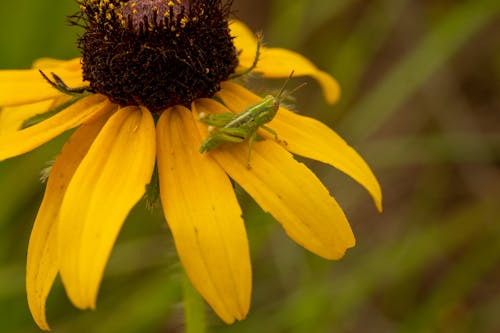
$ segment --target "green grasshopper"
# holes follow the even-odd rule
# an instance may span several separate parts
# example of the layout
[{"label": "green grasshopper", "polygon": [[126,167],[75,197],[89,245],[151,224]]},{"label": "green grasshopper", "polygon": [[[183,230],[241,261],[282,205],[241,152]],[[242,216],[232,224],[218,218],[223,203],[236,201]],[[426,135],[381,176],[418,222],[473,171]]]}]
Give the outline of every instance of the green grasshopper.
[{"label": "green grasshopper", "polygon": [[272,129],[264,125],[272,120],[275,116],[283,99],[303,87],[306,83],[301,84],[289,93],[282,96],[286,85],[293,75],[293,70],[290,75],[281,88],[279,92],[276,96],[268,95],[261,101],[249,107],[240,113],[236,114],[231,113],[213,114],[208,115],[204,113],[199,114],[199,120],[208,125],[208,137],[200,144],[199,152],[204,153],[214,149],[223,143],[227,142],[238,143],[248,139],[248,153],[247,164],[250,169],[250,160],[252,144],[257,137],[257,130],[261,128],[274,135],[275,139],[279,142],[284,143],[278,139],[277,133]]}]

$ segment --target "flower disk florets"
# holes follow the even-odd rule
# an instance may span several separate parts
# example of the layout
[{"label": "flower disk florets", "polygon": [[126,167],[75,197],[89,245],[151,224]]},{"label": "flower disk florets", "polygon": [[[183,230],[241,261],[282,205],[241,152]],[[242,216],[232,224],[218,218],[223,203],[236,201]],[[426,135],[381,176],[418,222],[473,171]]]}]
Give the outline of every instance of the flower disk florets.
[{"label": "flower disk florets", "polygon": [[83,78],[90,83],[90,90],[108,96],[112,101],[122,105],[144,105],[153,112],[158,113],[170,106],[179,104],[189,106],[194,99],[202,97],[212,97],[220,88],[220,82],[226,80],[234,71],[237,65],[237,54],[229,34],[228,21],[231,5],[218,0],[79,0],[81,12],[74,21],[85,28],[85,33],[79,38],[79,46],[82,52]]}]

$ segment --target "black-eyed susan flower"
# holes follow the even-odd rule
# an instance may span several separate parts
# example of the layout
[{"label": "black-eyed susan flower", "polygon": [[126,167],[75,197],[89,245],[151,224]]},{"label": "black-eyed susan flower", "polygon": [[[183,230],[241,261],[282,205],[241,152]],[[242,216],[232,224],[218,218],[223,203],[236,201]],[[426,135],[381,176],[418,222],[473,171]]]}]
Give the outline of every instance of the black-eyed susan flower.
[{"label": "black-eyed susan flower", "polygon": [[[241,85],[231,81],[233,75],[249,69],[265,78],[287,78],[293,70],[296,76],[311,76],[318,81],[328,102],[334,104],[340,93],[335,80],[299,54],[284,49],[261,47],[255,35],[242,23],[229,20],[230,5],[219,0],[128,0],[80,0],[81,12],[74,20],[86,30],[78,41],[83,57],[67,61],[39,59],[30,70],[1,70],[0,76],[0,161],[25,153],[71,129],[77,128],[60,152],[51,169],[44,197],[35,220],[28,249],[26,286],[29,306],[35,320],[42,329],[48,329],[45,313],[45,302],[55,278],[59,274],[69,298],[80,309],[94,308],[104,269],[119,231],[130,210],[142,198],[157,164],[161,203],[181,262],[193,285],[224,322],[244,319],[249,309],[251,289],[251,269],[247,237],[231,179],[247,191],[263,209],[273,215],[292,239],[313,253],[328,259],[339,259],[356,241],[343,211],[318,178],[305,165],[292,158],[295,154],[323,162],[340,169],[367,189],[381,210],[381,192],[378,182],[364,160],[338,135],[320,122],[280,108],[274,119],[268,124],[287,145],[280,144],[265,130],[258,134],[264,139],[252,144],[251,168],[247,167],[247,144],[226,143],[204,155],[198,151],[207,134],[206,127],[198,119],[199,114],[240,112],[262,100]],[[257,65],[252,65],[258,52]]]}]

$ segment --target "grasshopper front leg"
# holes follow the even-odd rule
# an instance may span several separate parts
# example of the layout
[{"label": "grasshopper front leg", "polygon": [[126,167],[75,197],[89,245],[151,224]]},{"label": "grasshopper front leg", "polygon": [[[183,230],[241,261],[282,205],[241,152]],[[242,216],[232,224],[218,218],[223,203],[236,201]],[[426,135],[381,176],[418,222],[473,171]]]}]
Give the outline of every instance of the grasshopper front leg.
[{"label": "grasshopper front leg", "polygon": [[263,125],[260,127],[273,135],[274,135],[275,142],[276,141],[281,144],[285,146],[287,145],[287,142],[284,140],[279,139],[277,132],[270,128],[265,125]]}]

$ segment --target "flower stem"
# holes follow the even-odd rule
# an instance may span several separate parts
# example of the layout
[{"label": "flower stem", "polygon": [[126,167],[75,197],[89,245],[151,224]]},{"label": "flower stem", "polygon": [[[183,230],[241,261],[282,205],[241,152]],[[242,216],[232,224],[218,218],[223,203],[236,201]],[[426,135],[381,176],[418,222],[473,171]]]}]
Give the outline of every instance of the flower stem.
[{"label": "flower stem", "polygon": [[205,305],[203,300],[196,290],[193,287],[187,276],[183,273],[183,283],[182,283],[184,302],[185,326],[185,333],[202,333],[206,332],[206,326]]}]

